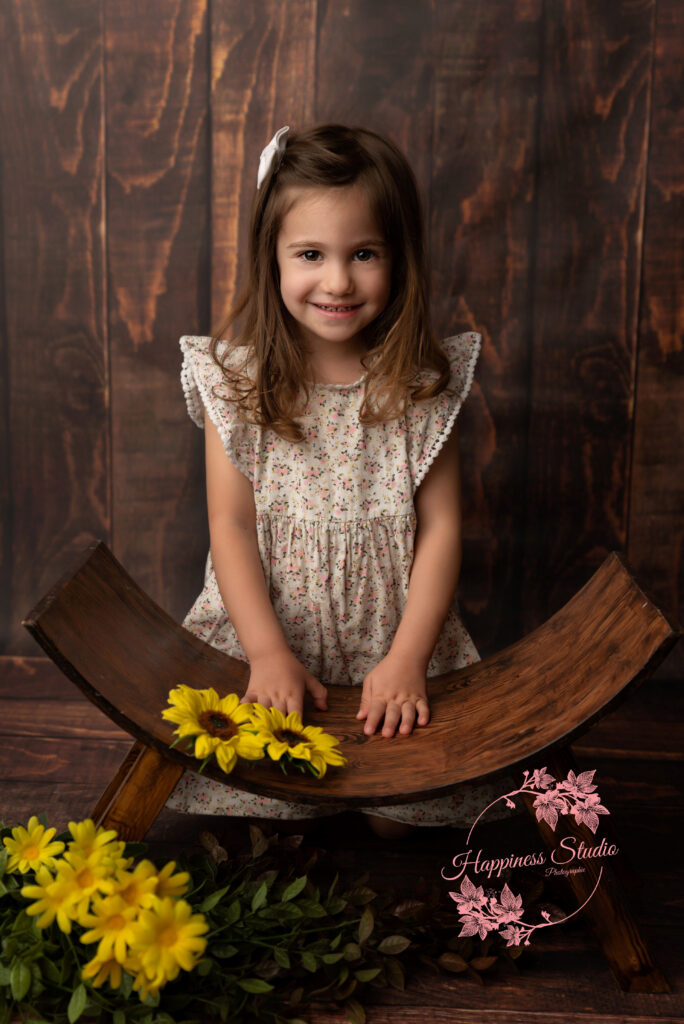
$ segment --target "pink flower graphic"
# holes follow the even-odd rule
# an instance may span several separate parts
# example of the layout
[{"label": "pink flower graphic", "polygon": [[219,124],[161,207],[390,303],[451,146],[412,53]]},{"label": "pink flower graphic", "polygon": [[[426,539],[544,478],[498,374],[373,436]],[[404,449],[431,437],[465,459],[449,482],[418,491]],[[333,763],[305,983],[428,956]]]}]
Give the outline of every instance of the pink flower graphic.
[{"label": "pink flower graphic", "polygon": [[598,828],[599,820],[598,815],[611,813],[600,803],[600,796],[597,794],[590,794],[585,798],[584,805],[578,804],[573,808],[573,814],[577,823],[587,825],[594,834]]},{"label": "pink flower graphic", "polygon": [[556,789],[539,794],[535,799],[533,805],[536,809],[536,814],[537,820],[542,820],[549,824],[554,831],[558,820],[558,813],[565,814],[568,810],[568,803]]},{"label": "pink flower graphic", "polygon": [[[560,814],[572,814],[578,824],[584,824],[595,834],[599,821],[599,815],[610,813],[601,803],[593,781],[595,770],[579,773],[570,771],[566,780],[558,783],[543,767],[532,772],[524,771],[522,787],[501,796],[484,808],[471,827],[467,839],[468,845],[479,819],[499,800],[504,800],[507,806],[515,808],[514,797],[522,793],[529,794],[536,793],[533,803],[537,819],[544,820],[554,831]],[[489,931],[499,931],[509,946],[524,944],[529,945],[529,938],[534,930],[551,926],[563,922],[550,920],[549,912],[542,911],[543,923],[529,925],[522,920],[523,911],[522,896],[514,894],[506,882],[498,900],[496,890],[488,890],[486,897],[482,887],[476,887],[466,875],[461,884],[461,892],[449,892],[449,896],[457,905],[462,929],[458,936],[479,936],[483,939]],[[600,882],[603,872],[601,867],[594,888],[582,905],[562,920],[567,920],[580,912],[593,896]]]},{"label": "pink flower graphic", "polygon": [[457,903],[458,908],[461,913],[468,914],[474,910],[478,910],[487,904],[487,900],[482,887],[476,887],[466,875],[461,884],[461,893],[449,892],[449,896]]},{"label": "pink flower graphic", "polygon": [[522,907],[522,897],[514,895],[506,883],[501,893],[501,904],[494,900],[491,901],[490,905],[492,913],[497,920],[499,925],[519,920],[522,916],[523,912]]},{"label": "pink flower graphic", "polygon": [[493,930],[492,925],[479,915],[476,918],[475,916],[463,915],[458,919],[463,923],[463,927],[459,933],[459,937],[469,937],[478,934],[481,939],[484,939],[489,931]]}]

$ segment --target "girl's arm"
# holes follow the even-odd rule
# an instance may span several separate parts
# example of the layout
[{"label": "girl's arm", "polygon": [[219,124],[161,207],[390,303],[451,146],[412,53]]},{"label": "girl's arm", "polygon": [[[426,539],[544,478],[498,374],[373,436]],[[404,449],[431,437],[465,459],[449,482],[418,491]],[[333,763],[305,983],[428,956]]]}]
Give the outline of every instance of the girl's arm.
[{"label": "girl's arm", "polygon": [[318,707],[326,708],[326,689],[296,658],[289,648],[269,597],[258,546],[254,496],[251,482],[228,460],[216,427],[205,412],[207,500],[212,560],[219,590],[226,611],[250,663],[250,681],[244,699],[278,707],[284,714],[294,710],[302,715],[304,691],[311,692]]},{"label": "girl's arm", "polygon": [[384,716],[383,736],[392,736],[401,721],[400,732],[405,735],[411,732],[417,716],[417,725],[425,725],[430,720],[426,688],[427,668],[456,591],[461,565],[461,499],[460,466],[457,429],[455,425],[449,437],[416,493],[414,501],[417,517],[417,533],[406,607],[389,652],[364,680],[362,701],[357,717],[366,719],[365,734],[373,734]]}]

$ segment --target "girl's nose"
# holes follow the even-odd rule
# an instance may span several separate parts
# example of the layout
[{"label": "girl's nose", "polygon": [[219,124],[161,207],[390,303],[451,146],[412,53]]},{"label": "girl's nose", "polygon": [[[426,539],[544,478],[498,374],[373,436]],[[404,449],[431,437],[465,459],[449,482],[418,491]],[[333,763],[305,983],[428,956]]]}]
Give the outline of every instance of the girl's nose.
[{"label": "girl's nose", "polygon": [[345,262],[332,260],[326,263],[326,272],[323,284],[328,293],[337,296],[346,294],[352,290],[353,286],[352,276]]}]

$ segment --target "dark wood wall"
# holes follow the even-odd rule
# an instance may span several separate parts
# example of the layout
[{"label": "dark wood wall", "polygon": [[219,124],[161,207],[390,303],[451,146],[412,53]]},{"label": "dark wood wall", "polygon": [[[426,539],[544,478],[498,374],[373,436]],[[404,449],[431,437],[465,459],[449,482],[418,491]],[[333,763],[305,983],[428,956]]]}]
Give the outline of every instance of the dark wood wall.
[{"label": "dark wood wall", "polygon": [[187,420],[178,378],[180,334],[209,333],[230,307],[260,150],[277,126],[335,119],[381,130],[403,146],[417,173],[427,211],[436,318],[442,334],[477,329],[485,338],[476,384],[461,418],[465,503],[465,554],[461,588],[464,615],[483,654],[506,644],[547,617],[581,585],[610,550],[620,550],[665,610],[681,620],[684,527],[683,502],[682,313],[676,295],[681,252],[681,6],[678,0],[222,0],[8,0],[0,6],[0,152],[1,166],[0,467],[3,477],[0,537],[2,652],[16,655],[37,653],[19,620],[93,538],[103,538],[138,581],[175,616],[181,617],[200,588],[206,547],[201,433]]}]

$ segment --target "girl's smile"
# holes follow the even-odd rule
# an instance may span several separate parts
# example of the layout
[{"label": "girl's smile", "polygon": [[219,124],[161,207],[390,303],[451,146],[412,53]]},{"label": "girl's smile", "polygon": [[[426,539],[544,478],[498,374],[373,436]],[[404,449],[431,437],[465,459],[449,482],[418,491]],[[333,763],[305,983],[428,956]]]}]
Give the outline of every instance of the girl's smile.
[{"label": "girl's smile", "polygon": [[276,255],[280,277],[280,290],[284,305],[299,327],[300,336],[313,360],[348,360],[360,356],[365,349],[361,333],[384,311],[389,300],[391,288],[391,256],[370,206],[365,190],[358,185],[331,188],[314,187],[293,189],[291,206],[283,219],[277,242]]}]

